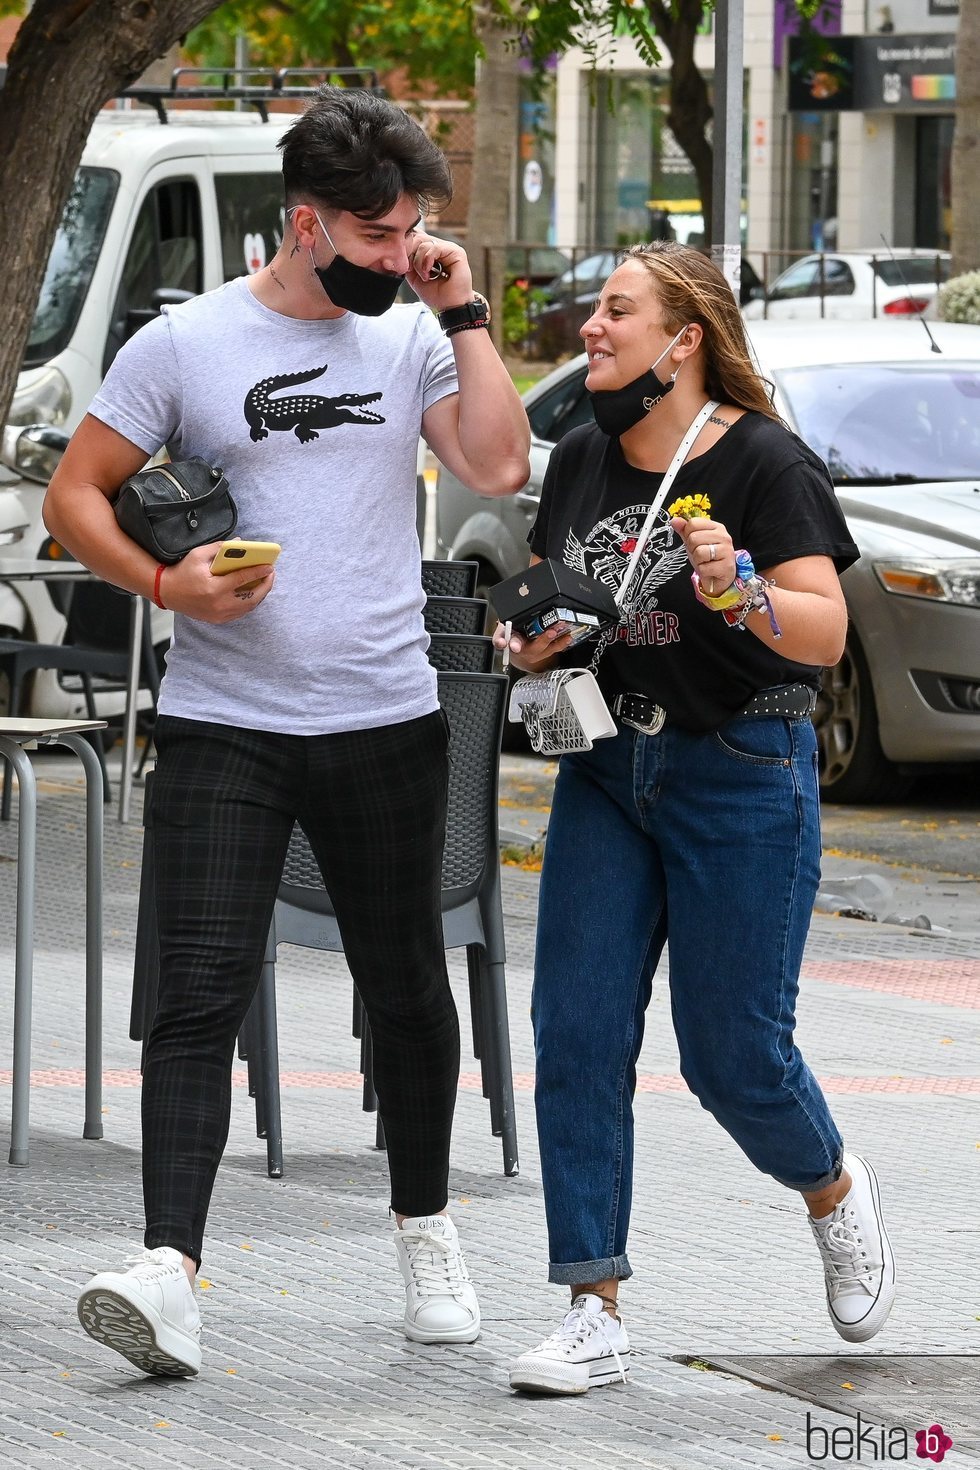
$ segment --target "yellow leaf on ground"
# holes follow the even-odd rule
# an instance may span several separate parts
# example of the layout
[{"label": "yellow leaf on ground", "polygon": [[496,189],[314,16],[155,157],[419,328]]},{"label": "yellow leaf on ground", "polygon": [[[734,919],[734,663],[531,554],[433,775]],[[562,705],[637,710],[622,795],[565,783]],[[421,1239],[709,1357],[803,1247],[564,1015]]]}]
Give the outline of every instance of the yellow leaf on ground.
[{"label": "yellow leaf on ground", "polygon": [[61,1430],[59,1431],[52,1431],[52,1437],[65,1437],[66,1431]]},{"label": "yellow leaf on ground", "polygon": [[782,1436],[778,1434],[771,1434],[767,1435],[767,1440],[777,1442],[782,1441]]},{"label": "yellow leaf on ground", "polygon": [[233,1368],[226,1368],[226,1373],[233,1376],[237,1374],[237,1369]]},{"label": "yellow leaf on ground", "polygon": [[159,1428],[170,1428],[171,1426],[168,1421],[161,1420],[155,1422],[154,1427]]},{"label": "yellow leaf on ground", "polygon": [[251,1251],[253,1248],[251,1244],[247,1243],[242,1243],[239,1248],[245,1251]]},{"label": "yellow leaf on ground", "polygon": [[212,1289],[213,1284],[210,1279],[204,1278],[198,1278],[197,1284],[200,1290],[205,1291]]},{"label": "yellow leaf on ground", "polygon": [[849,1382],[843,1382],[840,1386],[844,1389],[849,1390],[854,1390],[854,1385]]}]

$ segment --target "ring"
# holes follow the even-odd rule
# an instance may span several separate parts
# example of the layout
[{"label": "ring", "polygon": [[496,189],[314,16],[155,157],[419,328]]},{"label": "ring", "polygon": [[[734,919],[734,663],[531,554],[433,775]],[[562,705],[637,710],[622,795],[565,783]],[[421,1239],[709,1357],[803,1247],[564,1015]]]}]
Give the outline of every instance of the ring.
[{"label": "ring", "polygon": [[712,543],[708,545],[709,561],[713,561],[715,559],[716,551],[716,543]]}]

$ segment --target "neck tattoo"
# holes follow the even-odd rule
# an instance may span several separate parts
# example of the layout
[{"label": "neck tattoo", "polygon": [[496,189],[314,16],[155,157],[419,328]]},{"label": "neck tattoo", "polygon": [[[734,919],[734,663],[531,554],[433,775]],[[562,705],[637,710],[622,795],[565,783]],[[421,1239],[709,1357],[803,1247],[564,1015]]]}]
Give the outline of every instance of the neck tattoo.
[{"label": "neck tattoo", "polygon": [[276,281],[277,285],[283,290],[287,289],[284,283],[279,278],[275,271],[274,267],[270,265],[269,269],[272,279]]}]

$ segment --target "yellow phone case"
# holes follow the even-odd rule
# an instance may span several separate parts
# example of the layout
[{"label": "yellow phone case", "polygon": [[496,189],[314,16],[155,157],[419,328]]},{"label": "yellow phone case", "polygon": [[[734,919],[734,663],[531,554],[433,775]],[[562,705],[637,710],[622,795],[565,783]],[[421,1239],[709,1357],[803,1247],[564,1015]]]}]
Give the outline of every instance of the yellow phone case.
[{"label": "yellow phone case", "polygon": [[277,543],[257,541],[239,540],[224,543],[212,560],[209,568],[214,575],[224,575],[233,571],[253,566],[273,564],[279,555],[282,547]]}]

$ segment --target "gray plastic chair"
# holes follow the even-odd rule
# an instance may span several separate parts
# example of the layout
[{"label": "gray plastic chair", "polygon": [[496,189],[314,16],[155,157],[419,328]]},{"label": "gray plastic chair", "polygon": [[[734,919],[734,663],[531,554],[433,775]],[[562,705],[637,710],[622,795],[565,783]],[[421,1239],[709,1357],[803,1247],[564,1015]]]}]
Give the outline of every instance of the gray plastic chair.
[{"label": "gray plastic chair", "polygon": [[449,597],[472,598],[476,593],[480,563],[473,561],[436,561],[424,560],[421,565],[421,576],[422,588],[427,597]]},{"label": "gray plastic chair", "polygon": [[[466,946],[475,1056],[481,1061],[484,1096],[489,1100],[492,1132],[501,1138],[505,1175],[513,1176],[519,1171],[505,983],[505,957],[497,828],[498,760],[508,687],[506,675],[446,672],[439,674],[439,697],[450,723],[450,777],[447,831],[442,880],[443,923],[446,948]],[[290,843],[263,972],[246,1036],[246,1050],[258,1060],[252,1079],[255,1089],[258,1133],[266,1136],[269,1176],[280,1177],[283,1163],[277,1053],[271,1029],[275,1023],[275,948],[282,942],[339,952],[343,948],[337,923],[316,862],[302,831],[296,826]],[[353,1033],[361,1040],[361,1069],[364,1076],[363,1105],[366,1111],[376,1111],[370,1030],[355,991]],[[379,1118],[378,1144],[384,1146]]]},{"label": "gray plastic chair", "polygon": [[492,672],[495,652],[491,638],[469,635],[436,634],[431,637],[428,652],[429,661],[436,670],[443,672],[462,672],[485,673]]},{"label": "gray plastic chair", "polygon": [[487,611],[487,603],[484,599],[453,597],[439,597],[429,596],[423,610],[424,625],[429,634],[454,634],[483,635],[485,631]]}]

